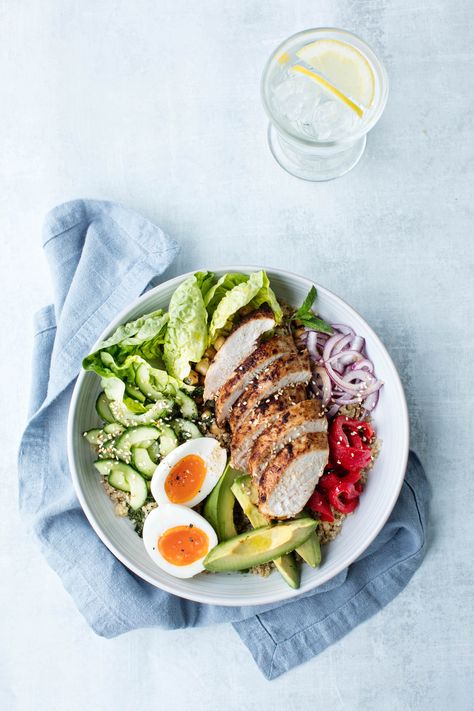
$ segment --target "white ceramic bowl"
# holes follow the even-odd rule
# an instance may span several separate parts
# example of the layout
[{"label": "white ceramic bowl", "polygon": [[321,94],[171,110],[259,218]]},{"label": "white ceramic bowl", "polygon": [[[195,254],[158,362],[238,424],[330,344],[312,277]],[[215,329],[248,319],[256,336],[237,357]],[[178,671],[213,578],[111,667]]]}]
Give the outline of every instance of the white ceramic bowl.
[{"label": "white ceramic bowl", "polygon": [[[331,322],[347,324],[366,339],[368,355],[374,363],[377,376],[385,382],[373,419],[379,438],[383,441],[381,453],[374,466],[356,512],[345,520],[341,534],[323,549],[323,562],[317,570],[303,564],[300,590],[290,589],[279,575],[273,574],[266,578],[248,574],[202,574],[185,581],[175,578],[157,568],[146,553],[142,540],[135,534],[131,521],[115,516],[113,506],[103,490],[92,463],[94,458],[90,447],[82,435],[83,431],[99,425],[94,403],[100,390],[100,379],[93,373],[81,372],[76,383],[70,408],[68,427],[68,453],[73,482],[80,502],[91,525],[106,546],[129,569],[146,581],[177,596],[205,603],[225,605],[257,605],[288,599],[312,589],[331,579],[355,560],[369,545],[384,525],[395,504],[403,481],[408,455],[409,432],[407,409],[403,389],[395,367],[383,344],[361,316],[342,300],[323,287],[316,285],[318,289],[317,308],[324,318]],[[99,342],[108,337],[117,326],[158,308],[167,308],[171,296],[179,283],[190,275],[186,274],[162,284],[139,298],[120,314],[101,336]],[[312,284],[308,279],[280,270],[267,270],[273,289],[279,297],[294,305],[300,305]],[[252,272],[262,267],[234,267],[215,270],[217,275],[233,271]]]}]

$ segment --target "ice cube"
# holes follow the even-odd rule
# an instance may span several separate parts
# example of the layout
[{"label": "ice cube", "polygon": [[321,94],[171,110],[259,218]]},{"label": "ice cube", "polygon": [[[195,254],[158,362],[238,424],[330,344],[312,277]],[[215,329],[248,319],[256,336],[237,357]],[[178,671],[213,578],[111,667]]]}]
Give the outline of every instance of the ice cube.
[{"label": "ice cube", "polygon": [[307,122],[312,123],[312,117],[314,109],[321,99],[321,93],[318,86],[308,77],[304,75],[290,74],[286,79],[274,87],[273,92],[273,102],[276,110],[291,122]]},{"label": "ice cube", "polygon": [[313,116],[313,132],[317,139],[321,140],[325,140],[344,136],[349,134],[353,128],[356,117],[355,112],[339,100],[329,100],[320,104]]}]

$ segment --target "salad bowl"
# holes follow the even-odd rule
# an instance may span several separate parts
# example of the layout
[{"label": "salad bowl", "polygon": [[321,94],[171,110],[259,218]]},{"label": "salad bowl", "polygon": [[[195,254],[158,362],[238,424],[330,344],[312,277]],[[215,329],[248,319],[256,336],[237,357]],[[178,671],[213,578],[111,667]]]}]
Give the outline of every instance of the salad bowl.
[{"label": "salad bowl", "polygon": [[[100,390],[100,381],[93,373],[83,371],[79,374],[71,401],[68,424],[68,455],[73,483],[80,503],[91,525],[104,544],[128,569],[147,582],[177,596],[204,603],[228,606],[252,606],[278,602],[306,593],[331,579],[346,568],[362,554],[381,530],[396,503],[403,481],[408,457],[409,429],[407,409],[403,389],[394,364],[379,338],[359,314],[335,294],[316,283],[318,291],[318,312],[329,322],[347,324],[366,340],[367,351],[379,378],[384,382],[378,406],[373,413],[373,421],[382,447],[370,475],[359,506],[354,514],[347,517],[340,535],[323,547],[323,563],[316,569],[304,566],[300,588],[296,590],[289,588],[280,576],[273,574],[266,578],[250,574],[234,573],[212,575],[204,573],[193,578],[179,579],[158,568],[149,557],[140,538],[136,535],[131,520],[117,517],[93,467],[94,456],[82,433],[99,422],[94,405]],[[175,290],[190,274],[184,274],[161,284],[143,295],[123,310],[102,334],[96,345],[110,336],[118,326],[160,308],[166,309]],[[284,270],[268,269],[267,273],[276,297],[294,306],[300,305],[314,282]],[[235,271],[250,273],[264,267],[231,266],[214,270],[216,276]]]}]

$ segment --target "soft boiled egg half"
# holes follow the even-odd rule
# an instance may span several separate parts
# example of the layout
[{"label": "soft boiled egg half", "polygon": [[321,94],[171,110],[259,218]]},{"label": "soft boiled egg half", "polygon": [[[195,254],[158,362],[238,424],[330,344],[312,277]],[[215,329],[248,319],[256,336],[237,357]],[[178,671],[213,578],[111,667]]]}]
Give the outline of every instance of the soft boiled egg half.
[{"label": "soft boiled egg half", "polygon": [[151,511],[145,519],[143,531],[143,539],[145,547],[152,560],[164,571],[178,578],[189,578],[204,570],[203,562],[209,551],[218,544],[217,534],[205,519],[189,507],[177,504],[165,504]]},{"label": "soft boiled egg half", "polygon": [[221,447],[216,439],[208,437],[204,437],[189,440],[171,451],[160,463],[157,467],[151,481],[151,492],[158,505],[171,504],[178,504],[190,507],[194,507],[208,496],[217,483],[226,466],[227,454],[225,449]]}]

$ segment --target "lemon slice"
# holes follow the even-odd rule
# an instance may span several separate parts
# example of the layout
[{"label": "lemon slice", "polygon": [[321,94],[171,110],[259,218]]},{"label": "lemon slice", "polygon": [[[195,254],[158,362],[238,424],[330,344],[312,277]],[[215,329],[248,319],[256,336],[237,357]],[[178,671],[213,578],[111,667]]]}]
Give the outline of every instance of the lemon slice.
[{"label": "lemon slice", "polygon": [[324,76],[326,80],[347,97],[351,97],[356,102],[366,108],[370,107],[374,99],[375,83],[374,73],[369,63],[362,53],[351,45],[338,40],[326,39],[321,39],[304,46],[296,53],[298,57],[311,67]]},{"label": "lemon slice", "polygon": [[361,119],[363,115],[363,110],[348,97],[324,78],[318,74],[309,70],[301,65],[294,65],[291,71],[296,71],[308,76],[318,83],[327,90],[344,103],[351,109],[356,112]]}]

